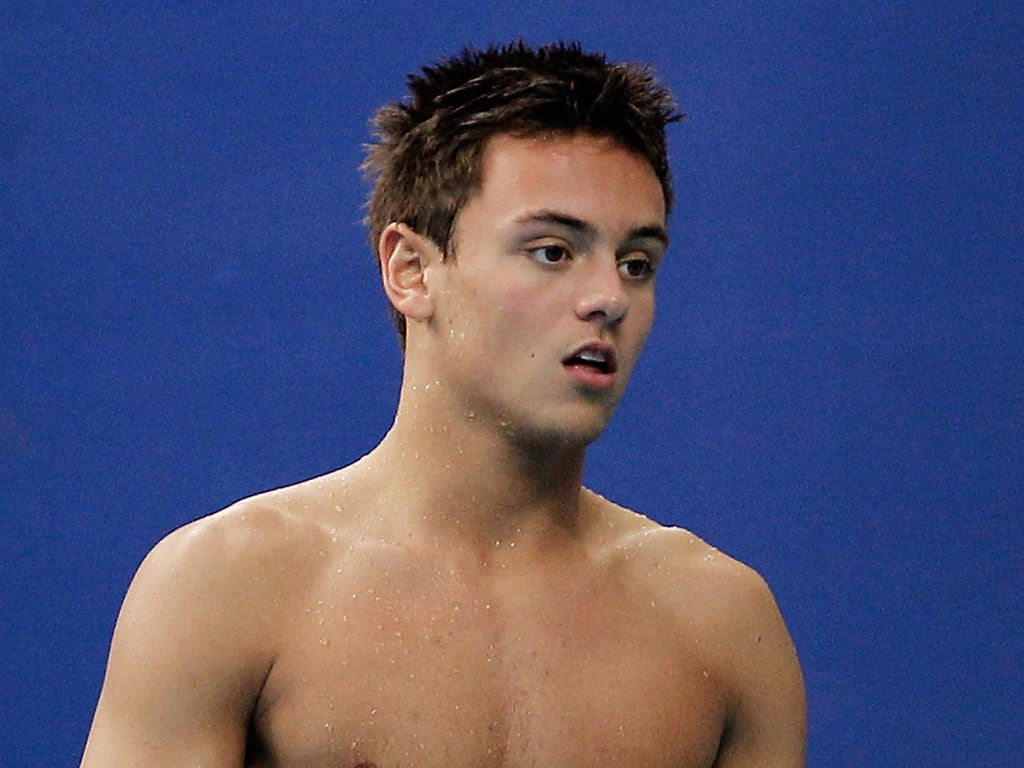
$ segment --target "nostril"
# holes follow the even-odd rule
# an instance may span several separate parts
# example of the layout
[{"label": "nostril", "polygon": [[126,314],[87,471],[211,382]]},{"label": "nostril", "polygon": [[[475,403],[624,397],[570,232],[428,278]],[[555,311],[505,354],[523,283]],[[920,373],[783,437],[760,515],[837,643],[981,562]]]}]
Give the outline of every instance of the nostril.
[{"label": "nostril", "polygon": [[577,314],[580,319],[587,321],[599,320],[606,325],[613,325],[622,321],[628,313],[628,303],[623,297],[599,295],[580,302],[577,308]]},{"label": "nostril", "polygon": [[607,324],[614,324],[620,322],[625,318],[628,308],[624,302],[609,302],[603,311]]}]

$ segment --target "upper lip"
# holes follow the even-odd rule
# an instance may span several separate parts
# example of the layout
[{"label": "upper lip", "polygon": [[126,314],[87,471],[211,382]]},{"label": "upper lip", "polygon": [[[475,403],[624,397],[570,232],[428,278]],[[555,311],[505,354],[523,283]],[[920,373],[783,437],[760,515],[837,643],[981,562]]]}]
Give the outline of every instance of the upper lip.
[{"label": "upper lip", "polygon": [[586,363],[590,362],[599,364],[605,373],[615,373],[617,369],[617,362],[614,348],[609,344],[598,342],[590,342],[579,347],[563,359],[563,364],[569,364],[575,361]]}]

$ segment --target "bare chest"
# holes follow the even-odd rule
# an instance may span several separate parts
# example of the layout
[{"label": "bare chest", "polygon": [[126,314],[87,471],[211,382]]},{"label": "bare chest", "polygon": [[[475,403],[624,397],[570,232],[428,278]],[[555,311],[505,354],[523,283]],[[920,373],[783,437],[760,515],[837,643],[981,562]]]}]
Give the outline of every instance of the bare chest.
[{"label": "bare chest", "polygon": [[525,591],[508,600],[491,591],[429,579],[402,583],[373,579],[332,585],[295,615],[257,710],[249,765],[326,767],[461,766],[505,768],[595,766],[711,766],[716,753],[724,722],[723,694],[703,663],[699,645],[678,634],[678,624],[661,615],[646,597],[611,583],[567,586],[562,594]]}]

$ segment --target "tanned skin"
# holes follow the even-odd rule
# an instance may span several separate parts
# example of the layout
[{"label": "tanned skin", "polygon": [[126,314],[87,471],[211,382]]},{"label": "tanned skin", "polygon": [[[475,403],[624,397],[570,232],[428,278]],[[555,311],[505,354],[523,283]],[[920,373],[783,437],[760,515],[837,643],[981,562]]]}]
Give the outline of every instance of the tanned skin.
[{"label": "tanned skin", "polygon": [[581,487],[586,447],[606,426],[652,325],[655,273],[667,246],[662,188],[647,162],[608,139],[575,133],[526,139],[497,135],[485,147],[482,185],[457,215],[453,257],[402,223],[391,224],[379,239],[384,290],[408,324],[402,392],[394,425],[376,449],[350,467],[292,487],[256,496],[172,533],[147,556],[127,595],[115,631],[106,678],[82,764],[83,768],[399,768],[596,768],[795,768],[804,765],[805,703],[797,657],[771,594],[759,575],[682,529],[662,527]]}]

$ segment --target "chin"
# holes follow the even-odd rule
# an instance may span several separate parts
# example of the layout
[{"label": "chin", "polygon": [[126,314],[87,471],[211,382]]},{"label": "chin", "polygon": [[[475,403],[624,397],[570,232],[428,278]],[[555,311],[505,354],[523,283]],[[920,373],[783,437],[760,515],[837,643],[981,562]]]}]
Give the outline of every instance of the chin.
[{"label": "chin", "polygon": [[572,449],[585,449],[603,433],[608,424],[609,418],[593,418],[589,419],[566,420],[559,423],[551,423],[544,425],[537,424],[517,430],[517,436],[521,441],[537,450],[545,451]]}]

